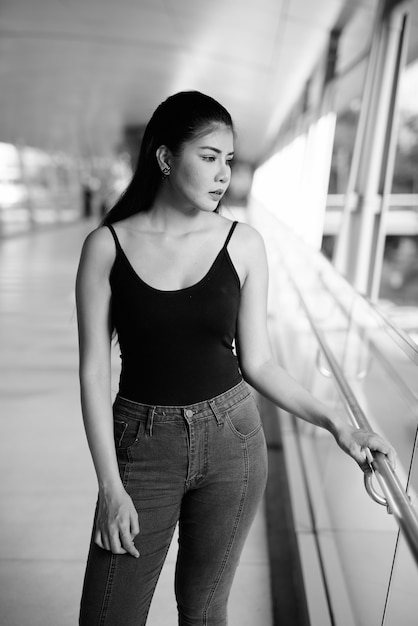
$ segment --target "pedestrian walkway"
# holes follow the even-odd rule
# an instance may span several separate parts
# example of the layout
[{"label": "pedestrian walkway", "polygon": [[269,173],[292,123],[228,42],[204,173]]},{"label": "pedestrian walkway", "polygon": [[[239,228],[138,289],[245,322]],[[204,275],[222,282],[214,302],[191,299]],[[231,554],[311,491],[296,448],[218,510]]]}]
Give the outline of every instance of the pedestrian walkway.
[{"label": "pedestrian walkway", "polygon": [[[0,241],[0,610],[0,625],[5,626],[76,626],[78,605],[95,499],[96,482],[82,426],[78,393],[76,318],[74,299],[74,278],[82,241],[86,233],[95,226],[91,223],[80,223]],[[263,511],[261,510],[248,540],[233,589],[230,606],[230,626],[272,626],[268,560]],[[171,549],[158,586],[148,622],[149,626],[174,626],[177,622],[172,586],[175,554],[175,544]],[[117,383],[116,357],[114,389]]]}]

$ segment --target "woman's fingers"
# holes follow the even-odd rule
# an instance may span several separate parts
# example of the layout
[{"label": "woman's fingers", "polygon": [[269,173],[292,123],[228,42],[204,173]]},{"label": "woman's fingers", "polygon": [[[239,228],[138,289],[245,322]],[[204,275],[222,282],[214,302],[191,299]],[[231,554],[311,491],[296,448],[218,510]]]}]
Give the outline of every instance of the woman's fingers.
[{"label": "woman's fingers", "polygon": [[354,445],[352,448],[350,453],[353,458],[359,465],[363,472],[366,472],[370,470],[370,467],[367,458],[366,450],[358,445]]},{"label": "woman's fingers", "polygon": [[396,461],[396,453],[394,449],[390,444],[375,433],[349,427],[349,429],[341,433],[338,442],[341,447],[356,461],[363,471],[367,471],[370,469],[367,457],[367,448],[372,452],[380,452],[386,455],[389,463],[394,469]]},{"label": "woman's fingers", "polygon": [[393,447],[387,442],[381,438],[377,435],[374,435],[366,445],[371,451],[380,452],[386,455],[389,463],[394,469],[396,464],[396,453]]},{"label": "woman's fingers", "polygon": [[110,551],[111,549],[111,543],[110,538],[107,532],[103,531],[98,528],[96,531],[94,540],[97,545],[101,548]]},{"label": "woman's fingers", "polygon": [[131,511],[130,518],[130,529],[132,540],[139,534],[140,530],[138,515],[137,511],[133,508]]},{"label": "woman's fingers", "polygon": [[96,529],[94,537],[94,541],[100,548],[105,549],[106,549],[103,541],[101,531],[98,529]]},{"label": "woman's fingers", "polygon": [[110,551],[115,554],[123,554],[127,553],[135,557],[139,557],[139,552],[134,544],[134,539],[139,531],[139,526],[138,515],[131,498],[124,489],[123,491],[116,490],[109,493],[104,493],[99,495],[99,504],[96,522],[95,543],[100,547]]},{"label": "woman's fingers", "polygon": [[134,538],[131,533],[130,526],[126,525],[122,525],[121,527],[115,527],[106,532],[100,529],[96,530],[94,541],[101,548],[110,551],[114,554],[124,554],[128,553],[137,558],[140,556],[139,552],[135,546],[133,540]]},{"label": "woman's fingers", "polygon": [[128,551],[123,546],[124,540],[122,539],[123,535],[118,528],[115,528],[108,531],[110,532],[101,531],[100,529],[96,531],[94,542],[103,549],[110,551],[114,554],[124,554]]},{"label": "woman's fingers", "polygon": [[131,550],[128,550],[128,552],[137,558],[141,555],[134,544],[134,538],[139,534],[140,530],[138,515],[137,511],[132,507],[130,518],[130,531],[129,535]]},{"label": "woman's fingers", "polygon": [[126,552],[137,558],[141,555],[135,546],[133,538],[130,531],[130,528],[127,526],[120,530],[120,537],[121,543]]},{"label": "woman's fingers", "polygon": [[362,461],[359,466],[366,472],[370,469],[367,457],[367,448],[372,452],[380,452],[386,456],[391,466],[395,469],[396,457],[396,453],[394,448],[386,441],[376,433],[370,432],[359,431],[358,436],[358,442],[360,446]]},{"label": "woman's fingers", "polygon": [[111,530],[110,539],[110,548],[112,553],[115,554],[125,554],[126,550],[124,549],[120,534],[121,533],[120,529],[116,528],[115,528]]},{"label": "woman's fingers", "polygon": [[386,454],[387,454],[388,460],[393,469],[397,468],[396,467],[396,452],[394,448],[390,447],[390,448]]},{"label": "woman's fingers", "polygon": [[362,456],[363,456],[365,461],[367,457],[366,449],[368,449],[372,452],[379,452],[387,456],[388,461],[393,468],[395,468],[396,460],[396,453],[394,449],[390,444],[375,433],[371,433],[359,431],[357,436]]}]

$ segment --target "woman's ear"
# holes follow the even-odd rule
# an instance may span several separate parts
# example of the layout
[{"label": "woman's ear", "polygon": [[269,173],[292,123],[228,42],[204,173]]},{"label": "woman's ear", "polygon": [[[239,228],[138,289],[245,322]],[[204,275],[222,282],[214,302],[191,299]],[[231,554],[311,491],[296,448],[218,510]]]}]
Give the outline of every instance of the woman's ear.
[{"label": "woman's ear", "polygon": [[162,145],[157,148],[156,152],[156,156],[158,164],[163,173],[166,169],[170,170],[171,164],[171,154],[169,149],[166,145]]}]

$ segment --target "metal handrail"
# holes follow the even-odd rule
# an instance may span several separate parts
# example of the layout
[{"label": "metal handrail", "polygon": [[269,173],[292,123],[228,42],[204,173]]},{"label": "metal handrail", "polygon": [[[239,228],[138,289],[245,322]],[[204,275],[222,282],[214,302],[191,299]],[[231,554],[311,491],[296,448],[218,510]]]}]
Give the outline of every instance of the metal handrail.
[{"label": "metal handrail", "polygon": [[[390,335],[395,343],[400,347],[404,354],[416,364],[418,364],[418,347],[412,339],[411,339],[392,322],[370,301],[361,294],[353,289],[357,298],[361,300],[364,305],[368,305],[374,315],[379,318],[386,333]],[[383,363],[385,368],[390,371],[391,376],[398,379],[398,384],[403,386],[403,390],[415,404],[417,397],[405,383],[391,363],[382,353],[377,344],[373,340],[369,339],[370,345],[374,347],[375,352],[378,356],[379,360]],[[332,294],[332,290],[324,278],[323,273],[319,271],[318,278],[321,284],[328,293]],[[347,310],[339,300],[335,300],[342,312],[347,315]],[[358,322],[355,326],[359,327]],[[345,280],[342,276],[341,280]]]},{"label": "metal handrail", "polygon": [[386,315],[370,300],[366,299],[366,300],[376,317],[378,317],[383,324],[384,329],[389,333],[388,328],[390,329],[390,333],[394,340],[414,363],[418,364],[418,346],[403,330],[398,328],[390,319],[387,315]]},{"label": "metal handrail", "polygon": [[[367,459],[371,471],[365,473],[365,482],[366,490],[373,500],[386,506],[389,513],[393,515],[409,547],[417,565],[418,565],[418,516],[397,475],[388,462],[384,454],[367,450]],[[323,333],[316,325],[297,285],[289,272],[287,272],[294,289],[297,294],[302,307],[325,357],[336,382],[345,400],[349,410],[351,420],[354,426],[368,431],[372,431],[369,421],[359,404],[337,361],[327,343]],[[384,499],[375,491],[371,482],[372,472],[373,472],[384,495]]]}]

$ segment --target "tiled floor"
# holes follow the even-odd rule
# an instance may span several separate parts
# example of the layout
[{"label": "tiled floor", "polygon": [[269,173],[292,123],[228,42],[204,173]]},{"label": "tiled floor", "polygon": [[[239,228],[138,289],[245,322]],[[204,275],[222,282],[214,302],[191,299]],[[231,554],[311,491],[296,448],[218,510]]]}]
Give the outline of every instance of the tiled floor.
[{"label": "tiled floor", "polygon": [[[85,223],[0,241],[0,601],[0,626],[74,626],[77,622],[78,605],[95,496],[95,478],[83,432],[78,398],[76,326],[73,287],[77,262],[83,237],[93,227]],[[268,560],[263,515],[260,511],[242,558],[230,601],[230,626],[271,626]],[[175,550],[173,545],[162,574],[149,618],[149,626],[173,626],[176,622],[172,584]]]}]

